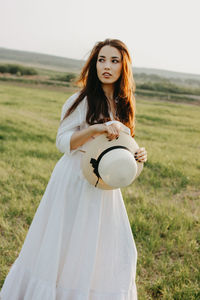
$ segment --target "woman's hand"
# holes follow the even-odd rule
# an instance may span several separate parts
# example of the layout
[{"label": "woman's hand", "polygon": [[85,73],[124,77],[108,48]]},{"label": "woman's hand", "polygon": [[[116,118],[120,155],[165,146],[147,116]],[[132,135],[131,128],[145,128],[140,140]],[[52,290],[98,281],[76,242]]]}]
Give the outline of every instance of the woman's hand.
[{"label": "woman's hand", "polygon": [[120,131],[123,128],[117,123],[113,123],[109,125],[107,125],[104,123],[102,124],[98,124],[92,125],[94,134],[97,135],[104,133],[106,134],[106,136],[108,139],[110,141],[119,137]]},{"label": "woman's hand", "polygon": [[135,158],[137,162],[141,162],[143,163],[147,161],[147,152],[143,146],[142,148],[138,148],[134,155]]},{"label": "woman's hand", "polygon": [[[123,130],[119,123],[113,123],[109,125],[107,125],[104,123],[102,124],[97,124],[90,126],[93,127],[93,133],[94,135],[98,135],[104,133],[106,133],[106,137],[110,140],[112,140],[119,137],[120,131]],[[144,147],[140,147],[142,148],[138,148],[135,153],[134,156],[137,162],[139,162],[143,163],[147,161],[147,152]]]}]

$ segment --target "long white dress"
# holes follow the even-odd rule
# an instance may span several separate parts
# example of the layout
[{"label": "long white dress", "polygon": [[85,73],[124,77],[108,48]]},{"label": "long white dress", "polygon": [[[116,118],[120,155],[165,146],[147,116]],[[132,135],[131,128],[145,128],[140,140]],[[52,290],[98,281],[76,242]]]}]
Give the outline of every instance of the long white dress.
[{"label": "long white dress", "polygon": [[[137,252],[128,217],[120,189],[110,190],[101,190],[89,184],[82,174],[80,166],[82,152],[80,151],[83,146],[70,151],[70,137],[77,130],[82,129],[88,126],[85,120],[87,109],[87,99],[85,98],[78,106],[72,114],[65,119],[58,129],[56,140],[56,147],[64,154],[56,164],[31,224],[20,252],[17,258],[11,267],[0,293],[0,300],[137,300],[137,291],[135,281],[136,274]],[[68,108],[77,97],[79,93],[75,93],[65,102],[62,108],[61,120]]]}]

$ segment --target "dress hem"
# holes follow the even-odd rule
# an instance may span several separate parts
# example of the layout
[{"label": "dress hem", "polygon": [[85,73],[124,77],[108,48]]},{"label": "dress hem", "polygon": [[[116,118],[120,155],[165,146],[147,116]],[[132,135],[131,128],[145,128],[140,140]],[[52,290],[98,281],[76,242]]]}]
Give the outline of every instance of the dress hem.
[{"label": "dress hem", "polygon": [[66,288],[59,284],[52,284],[44,279],[40,279],[37,277],[26,268],[23,267],[16,261],[11,267],[10,271],[0,292],[0,300],[60,300],[137,300],[137,293],[135,284],[130,290],[126,291],[107,292],[101,291],[97,291],[93,289],[86,290],[70,289]]}]

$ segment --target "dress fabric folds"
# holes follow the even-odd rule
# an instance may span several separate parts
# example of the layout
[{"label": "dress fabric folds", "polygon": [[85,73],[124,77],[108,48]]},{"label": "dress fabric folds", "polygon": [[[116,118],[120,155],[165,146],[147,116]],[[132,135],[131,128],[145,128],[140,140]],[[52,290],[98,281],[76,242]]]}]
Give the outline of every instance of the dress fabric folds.
[{"label": "dress fabric folds", "polygon": [[[128,217],[120,189],[110,190],[101,190],[89,184],[83,175],[80,166],[84,145],[74,150],[70,150],[70,138],[75,131],[86,128],[87,99],[85,97],[74,111],[59,126],[56,138],[56,146],[63,154],[56,164],[28,231],[19,255],[12,265],[2,287],[0,294],[0,300],[137,300],[137,291],[135,282],[137,258],[137,252]],[[66,111],[77,98],[78,93],[71,96],[63,105],[61,115],[61,121]]]}]

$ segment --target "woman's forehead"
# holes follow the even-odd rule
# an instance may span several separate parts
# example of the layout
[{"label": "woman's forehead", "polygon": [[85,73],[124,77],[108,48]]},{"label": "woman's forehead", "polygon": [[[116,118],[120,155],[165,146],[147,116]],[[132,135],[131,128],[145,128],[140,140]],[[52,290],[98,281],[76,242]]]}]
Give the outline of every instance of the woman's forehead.
[{"label": "woman's forehead", "polygon": [[103,46],[100,50],[98,56],[103,56],[107,58],[114,57],[118,57],[119,59],[121,58],[121,54],[119,50],[117,48],[107,45],[105,46]]}]

